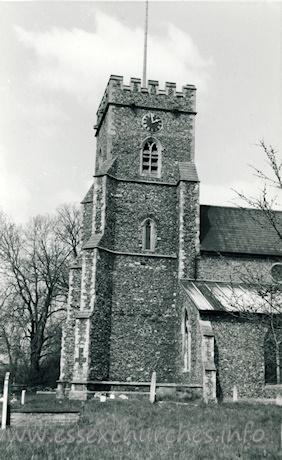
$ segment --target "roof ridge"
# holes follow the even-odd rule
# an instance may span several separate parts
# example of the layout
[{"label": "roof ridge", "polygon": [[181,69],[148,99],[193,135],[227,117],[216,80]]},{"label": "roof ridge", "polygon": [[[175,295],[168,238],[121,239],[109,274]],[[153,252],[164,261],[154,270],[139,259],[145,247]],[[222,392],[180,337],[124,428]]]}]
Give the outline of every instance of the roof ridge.
[{"label": "roof ridge", "polygon": [[[200,207],[215,208],[219,208],[236,210],[247,211],[256,211],[260,213],[264,213],[264,211],[260,209],[247,207],[235,206],[216,205],[202,204],[200,204]],[[281,213],[282,216],[282,211],[274,209],[272,211],[276,213]]]}]

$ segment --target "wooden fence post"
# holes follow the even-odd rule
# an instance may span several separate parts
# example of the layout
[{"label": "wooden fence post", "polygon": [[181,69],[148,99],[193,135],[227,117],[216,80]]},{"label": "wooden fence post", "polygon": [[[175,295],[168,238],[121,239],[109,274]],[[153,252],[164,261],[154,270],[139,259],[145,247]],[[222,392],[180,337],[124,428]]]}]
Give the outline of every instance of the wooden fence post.
[{"label": "wooden fence post", "polygon": [[10,396],[10,387],[9,383],[10,376],[10,372],[6,372],[4,383],[3,399],[2,412],[2,421],[1,428],[2,430],[6,429],[6,425],[10,425],[10,400],[9,402]]},{"label": "wooden fence post", "polygon": [[234,385],[233,390],[233,402],[237,402],[238,400],[238,390],[236,385]]},{"label": "wooden fence post", "polygon": [[[280,425],[280,447],[279,456],[282,456],[282,414],[280,411],[281,416]],[[281,407],[282,405],[282,396],[279,392],[276,396],[276,405]]]},{"label": "wooden fence post", "polygon": [[25,398],[26,390],[22,390],[21,397],[21,404],[24,405],[25,403]]},{"label": "wooden fence post", "polygon": [[150,389],[150,402],[153,403],[155,402],[156,394],[156,374],[155,370],[152,374]]}]

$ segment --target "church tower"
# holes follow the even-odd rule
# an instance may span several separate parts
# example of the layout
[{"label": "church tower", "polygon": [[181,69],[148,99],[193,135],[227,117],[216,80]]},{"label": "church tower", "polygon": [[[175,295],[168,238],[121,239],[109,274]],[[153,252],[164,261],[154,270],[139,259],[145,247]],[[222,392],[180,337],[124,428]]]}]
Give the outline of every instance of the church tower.
[{"label": "church tower", "polygon": [[97,141],[95,172],[93,185],[83,201],[83,243],[80,260],[70,268],[70,284],[67,319],[63,333],[60,381],[71,383],[71,397],[84,399],[87,393],[87,382],[93,380],[148,381],[154,370],[160,380],[170,382],[183,380],[183,370],[181,329],[183,325],[181,308],[178,302],[180,279],[194,279],[199,245],[199,212],[198,179],[194,162],[195,86],[185,85],[180,92],[176,91],[176,83],[166,83],[165,88],[160,90],[158,81],[148,80],[148,88],[141,87],[141,80],[133,77],[128,86],[124,84],[122,77],[111,75],[97,113],[96,133]]}]

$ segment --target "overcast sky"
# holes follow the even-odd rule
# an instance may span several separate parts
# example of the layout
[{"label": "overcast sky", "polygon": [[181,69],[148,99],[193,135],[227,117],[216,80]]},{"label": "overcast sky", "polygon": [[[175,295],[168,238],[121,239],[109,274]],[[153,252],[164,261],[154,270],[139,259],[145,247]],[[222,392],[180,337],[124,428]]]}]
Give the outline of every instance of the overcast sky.
[{"label": "overcast sky", "polygon": [[[129,84],[130,77],[142,77],[144,34],[145,2],[84,2],[68,1],[60,2],[17,2],[0,2],[0,51],[1,57],[0,80],[0,207],[19,221],[24,221],[31,216],[54,211],[56,207],[65,202],[80,202],[91,185],[94,171],[95,141],[93,126],[96,122],[96,112],[110,74],[124,75],[124,83]],[[259,184],[248,164],[265,168],[262,152],[256,144],[262,139],[282,153],[282,3],[268,1],[256,2],[201,2],[177,1],[169,2],[149,1],[148,77],[160,81],[160,87],[164,88],[165,81],[176,82],[178,92],[186,84],[194,84],[197,88],[196,142],[196,163],[201,183],[201,204],[236,205],[234,189],[253,195],[257,193]]]}]

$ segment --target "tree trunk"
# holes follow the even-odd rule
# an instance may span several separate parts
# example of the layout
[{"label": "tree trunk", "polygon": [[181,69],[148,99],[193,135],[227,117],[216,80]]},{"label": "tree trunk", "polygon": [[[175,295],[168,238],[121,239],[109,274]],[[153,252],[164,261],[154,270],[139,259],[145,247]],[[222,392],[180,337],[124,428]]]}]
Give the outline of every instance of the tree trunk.
[{"label": "tree trunk", "polygon": [[30,380],[31,384],[38,384],[40,379],[40,360],[43,342],[43,338],[38,330],[32,335],[30,345]]}]

